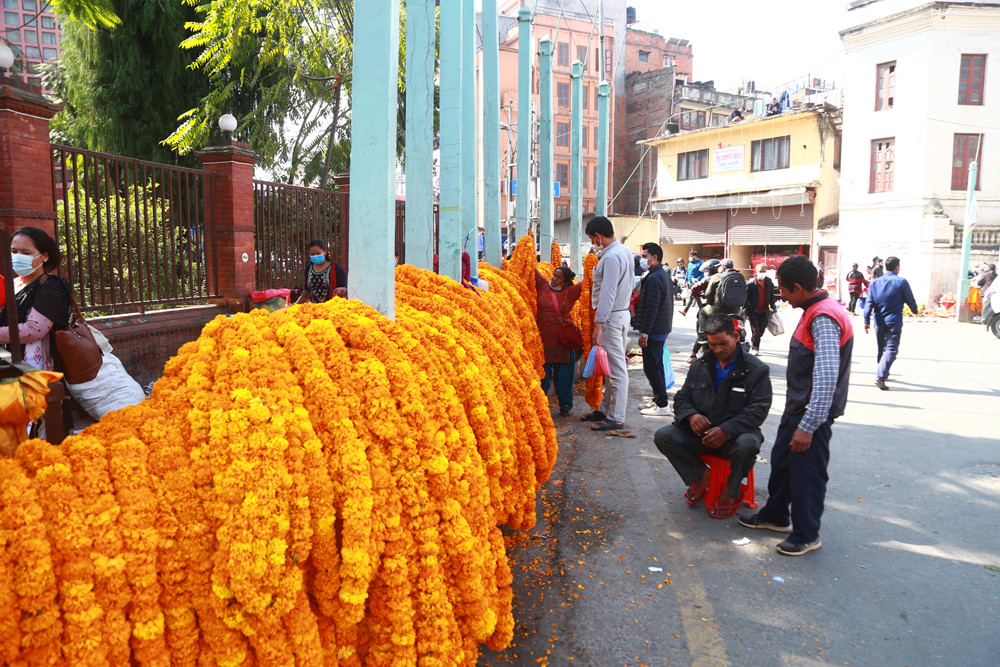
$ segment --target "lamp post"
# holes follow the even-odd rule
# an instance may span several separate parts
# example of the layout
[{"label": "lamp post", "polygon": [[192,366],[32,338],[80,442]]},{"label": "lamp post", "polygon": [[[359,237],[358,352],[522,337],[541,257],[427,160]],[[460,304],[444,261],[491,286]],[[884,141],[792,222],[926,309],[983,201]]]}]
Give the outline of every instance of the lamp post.
[{"label": "lamp post", "polygon": [[[12,66],[14,62],[14,53],[5,42],[0,42],[0,70],[9,70]],[[0,76],[4,76],[1,72]]]},{"label": "lamp post", "polygon": [[232,115],[228,113],[221,115],[218,121],[219,128],[222,130],[226,141],[232,141],[233,132],[237,129],[237,119]]}]

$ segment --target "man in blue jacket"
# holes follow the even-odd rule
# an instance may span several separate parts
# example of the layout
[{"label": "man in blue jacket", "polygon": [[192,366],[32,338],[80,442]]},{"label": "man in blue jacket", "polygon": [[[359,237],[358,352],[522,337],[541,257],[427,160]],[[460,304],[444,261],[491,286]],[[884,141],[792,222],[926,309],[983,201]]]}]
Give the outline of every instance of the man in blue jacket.
[{"label": "man in blue jacket", "polygon": [[[688,286],[690,287],[703,278],[704,274],[701,268],[703,263],[697,251],[692,250],[689,254],[689,260],[687,270],[686,278]],[[681,311],[681,315],[685,317],[692,304],[697,303],[699,310],[703,306],[702,299],[700,295],[691,294],[685,306]]]},{"label": "man in blue jacket", "polygon": [[887,382],[890,369],[897,356],[903,321],[902,309],[905,303],[915,316],[918,312],[918,307],[907,279],[899,277],[900,263],[899,257],[891,256],[885,260],[886,273],[871,283],[864,311],[865,333],[869,332],[871,315],[874,310],[878,352],[875,384],[882,390],[888,390]]}]

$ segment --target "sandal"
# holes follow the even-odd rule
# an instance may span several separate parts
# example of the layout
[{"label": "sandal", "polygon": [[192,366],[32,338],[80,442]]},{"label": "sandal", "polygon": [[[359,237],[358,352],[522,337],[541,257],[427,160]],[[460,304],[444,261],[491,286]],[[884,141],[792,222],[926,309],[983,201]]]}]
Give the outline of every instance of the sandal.
[{"label": "sandal", "polygon": [[702,486],[696,486],[698,482],[697,480],[689,486],[684,495],[686,501],[689,506],[697,505],[704,497],[709,487],[709,483]]},{"label": "sandal", "polygon": [[581,417],[581,421],[598,422],[606,420],[606,415],[598,410],[595,410],[590,413]]},{"label": "sandal", "polygon": [[591,430],[596,432],[617,430],[623,427],[623,422],[615,422],[608,419],[604,419],[597,424],[591,427]]},{"label": "sandal", "polygon": [[715,507],[708,509],[708,513],[711,518],[718,519],[726,519],[732,517],[743,503],[743,493],[741,493],[740,498],[736,499],[732,505],[716,505]]}]

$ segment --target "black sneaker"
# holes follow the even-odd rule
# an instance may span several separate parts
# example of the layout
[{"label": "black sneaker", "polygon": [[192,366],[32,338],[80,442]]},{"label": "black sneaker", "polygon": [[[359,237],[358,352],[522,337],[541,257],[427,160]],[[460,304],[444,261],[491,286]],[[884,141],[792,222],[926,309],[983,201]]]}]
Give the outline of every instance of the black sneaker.
[{"label": "black sneaker", "polygon": [[818,537],[816,540],[803,544],[799,544],[786,540],[777,545],[776,550],[780,553],[787,556],[800,556],[817,549],[821,548],[822,542]]},{"label": "black sneaker", "polygon": [[759,519],[759,513],[748,517],[738,517],[738,521],[742,526],[755,529],[764,529],[782,533],[790,533],[792,529],[791,525],[782,526]]}]

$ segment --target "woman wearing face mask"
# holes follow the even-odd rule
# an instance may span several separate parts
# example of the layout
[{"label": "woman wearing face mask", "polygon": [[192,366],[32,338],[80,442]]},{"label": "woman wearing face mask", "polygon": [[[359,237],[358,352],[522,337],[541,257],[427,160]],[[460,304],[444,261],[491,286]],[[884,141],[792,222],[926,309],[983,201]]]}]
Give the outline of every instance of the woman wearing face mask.
[{"label": "woman wearing face mask", "polygon": [[554,383],[560,409],[560,416],[564,417],[570,414],[573,406],[573,386],[576,357],[576,351],[563,348],[559,343],[558,330],[564,319],[570,317],[570,311],[582,293],[582,281],[574,285],[575,272],[562,265],[555,270],[552,280],[548,281],[536,270],[537,312],[536,318],[543,343],[545,362],[544,367],[545,375],[541,386],[547,395],[550,382]]},{"label": "woman wearing face mask", "polygon": [[326,243],[319,239],[315,239],[308,245],[308,253],[309,263],[305,269],[305,287],[296,303],[305,303],[310,301],[316,303],[322,303],[333,297],[347,297],[347,274],[338,264],[332,262]]},{"label": "woman wearing face mask", "polygon": [[773,282],[767,274],[767,268],[765,264],[758,264],[756,268],[756,276],[747,281],[747,296],[745,306],[745,311],[751,326],[751,353],[759,356],[759,346],[772,312],[776,310],[778,295]]},{"label": "woman wearing face mask", "polygon": [[[25,227],[16,231],[11,238],[11,255],[12,267],[15,273],[14,284],[18,330],[24,353],[24,362],[41,370],[60,370],[61,366],[52,334],[54,327],[65,327],[69,324],[70,288],[67,282],[53,273],[61,262],[61,254],[55,241],[43,230],[32,227]],[[8,312],[11,305],[7,304],[0,311],[0,344],[9,345],[10,333]]]}]

